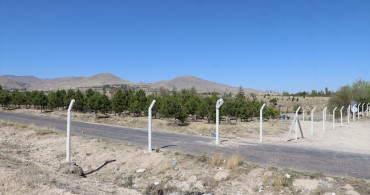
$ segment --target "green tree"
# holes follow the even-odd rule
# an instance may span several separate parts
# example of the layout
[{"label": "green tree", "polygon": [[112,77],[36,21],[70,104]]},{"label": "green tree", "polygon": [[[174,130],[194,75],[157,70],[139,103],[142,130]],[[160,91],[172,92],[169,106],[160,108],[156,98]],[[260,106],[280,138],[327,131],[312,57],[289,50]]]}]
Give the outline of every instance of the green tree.
[{"label": "green tree", "polygon": [[58,105],[58,101],[56,92],[52,91],[51,91],[48,96],[48,102],[47,107],[52,110],[53,109],[57,107]]},{"label": "green tree", "polygon": [[165,117],[170,118],[174,118],[181,122],[180,123],[181,125],[185,123],[187,116],[184,107],[181,105],[179,97],[175,96],[171,96],[167,94],[162,99],[161,107],[160,110],[160,114]]},{"label": "green tree", "polygon": [[95,119],[97,116],[97,114],[100,108],[101,101],[100,98],[101,100],[101,95],[98,93],[94,93],[88,100],[88,108],[92,111],[94,111],[95,115]]},{"label": "green tree", "polygon": [[99,110],[101,113],[105,114],[109,111],[111,110],[111,103],[107,95],[103,94],[102,94],[100,98],[101,100],[101,104]]},{"label": "green tree", "polygon": [[95,92],[94,95],[91,96],[88,101],[88,108],[93,111],[94,111],[95,115],[96,118],[97,116],[98,111],[99,111],[104,114],[106,114],[110,109],[110,101],[108,97],[106,95]]},{"label": "green tree", "polygon": [[66,93],[66,91],[64,90],[58,90],[56,91],[57,105],[58,110],[61,106],[64,110],[64,105],[66,104],[64,104]]},{"label": "green tree", "polygon": [[8,105],[10,101],[10,97],[7,91],[3,90],[0,90],[0,103],[2,106],[3,107]]},{"label": "green tree", "polygon": [[269,101],[271,105],[277,105],[278,100],[276,99],[278,98],[274,98]]},{"label": "green tree", "polygon": [[78,89],[75,94],[74,97],[75,101],[74,106],[75,110],[82,112],[85,111],[86,102],[84,101],[86,101],[82,92]]},{"label": "green tree", "polygon": [[133,90],[129,89],[127,89],[123,91],[123,97],[122,102],[123,100],[124,109],[125,111],[129,110],[129,108],[130,102],[131,102],[134,95],[134,94]]},{"label": "green tree", "polygon": [[125,108],[124,101],[124,94],[122,90],[120,89],[118,89],[113,96],[111,101],[112,103],[112,110],[116,113],[114,114],[119,113],[120,116],[122,112],[123,112]]},{"label": "green tree", "polygon": [[200,102],[200,98],[194,95],[191,95],[189,99],[186,101],[185,106],[186,112],[192,116],[192,120],[195,120],[194,116],[196,113],[199,107]]},{"label": "green tree", "polygon": [[90,87],[85,93],[86,98],[88,99],[94,95],[95,94],[95,90],[94,92]]},{"label": "green tree", "polygon": [[75,98],[75,91],[71,89],[69,89],[66,94],[65,98],[64,99],[64,105],[68,107],[71,101],[71,100]]},{"label": "green tree", "polygon": [[280,117],[280,113],[279,110],[276,109],[276,108],[269,106],[267,106],[263,111],[263,117],[269,119],[275,119]]},{"label": "green tree", "polygon": [[33,100],[32,93],[28,91],[26,91],[25,93],[24,91],[25,99],[25,104],[27,109],[29,109],[33,103]]},{"label": "green tree", "polygon": [[25,100],[24,94],[19,92],[18,90],[15,90],[11,92],[11,105],[12,103],[15,107],[20,108],[20,106],[24,104]]},{"label": "green tree", "polygon": [[48,103],[48,98],[45,94],[45,93],[41,91],[36,93],[38,94],[35,96],[35,100],[34,105],[39,106],[40,108],[41,114],[42,112],[42,111]]},{"label": "green tree", "polygon": [[131,99],[131,101],[129,107],[130,112],[134,113],[135,116],[141,116],[141,114],[144,110],[146,106],[146,102],[147,102],[145,91],[144,91],[140,89],[135,94]]}]

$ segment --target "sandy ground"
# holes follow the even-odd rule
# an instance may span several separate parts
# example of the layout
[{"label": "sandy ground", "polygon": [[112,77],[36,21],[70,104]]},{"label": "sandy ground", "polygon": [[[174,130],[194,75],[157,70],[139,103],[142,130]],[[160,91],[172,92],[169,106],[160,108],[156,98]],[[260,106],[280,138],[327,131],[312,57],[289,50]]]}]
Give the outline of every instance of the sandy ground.
[{"label": "sandy ground", "polygon": [[[334,192],[338,194],[370,194],[370,182],[353,179],[328,177],[320,173],[305,173],[287,169],[281,169],[273,167],[265,167],[239,162],[237,154],[225,160],[222,156],[215,156],[207,159],[204,155],[194,156],[185,155],[178,152],[159,151],[148,153],[142,148],[129,145],[114,143],[108,141],[77,136],[72,136],[72,146],[71,159],[75,162],[86,172],[90,170],[97,171],[84,177],[63,174],[58,169],[59,165],[65,161],[65,134],[52,129],[1,121],[0,122],[0,194],[135,194],[160,194],[160,189],[166,194],[207,193],[220,194],[330,194]],[[116,160],[98,170],[96,168],[111,160]],[[286,174],[290,174],[290,178],[286,178]],[[263,191],[258,191],[262,185]]]},{"label": "sandy ground", "polygon": [[[288,120],[272,120],[263,122],[263,143],[288,145],[306,147],[324,149],[349,152],[370,154],[370,117],[358,118],[354,123],[351,118],[348,125],[346,114],[343,120],[343,127],[340,126],[340,119],[336,119],[334,130],[331,115],[325,122],[325,131],[323,131],[323,124],[322,120],[318,120],[321,115],[317,114],[313,125],[315,134],[311,135],[311,122],[307,115],[304,122],[301,115],[300,122],[304,137],[302,140],[299,129],[298,134],[299,139],[295,141],[295,124],[289,138],[290,142],[286,142],[289,130],[292,123],[292,119]],[[259,122],[256,118],[253,122],[235,122],[229,123],[222,121],[220,127],[220,138],[227,139],[234,144],[238,144],[238,140],[254,142],[259,142]],[[167,119],[152,119],[153,131],[162,131],[182,133],[206,136],[211,136],[215,131],[215,124],[210,124],[205,121],[190,122],[185,126],[177,126],[173,120]],[[72,120],[76,120],[95,123],[99,123],[126,127],[147,129],[147,117],[128,117],[109,115],[109,118],[95,118],[93,114],[85,113],[80,113],[72,112]],[[16,109],[8,112],[13,112],[30,114],[62,119],[66,119],[66,111],[58,111],[42,113],[38,110],[30,109]]]}]

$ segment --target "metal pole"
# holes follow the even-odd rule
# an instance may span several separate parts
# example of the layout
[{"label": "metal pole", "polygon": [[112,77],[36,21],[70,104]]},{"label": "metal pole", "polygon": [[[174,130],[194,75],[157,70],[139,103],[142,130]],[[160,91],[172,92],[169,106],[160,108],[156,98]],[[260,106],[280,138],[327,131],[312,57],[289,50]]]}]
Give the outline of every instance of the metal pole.
[{"label": "metal pole", "polygon": [[323,131],[325,131],[325,125],[326,115],[326,111],[327,107],[325,107],[323,111]]},{"label": "metal pole", "polygon": [[337,108],[336,106],[333,111],[333,129],[335,129],[335,111]]},{"label": "metal pole", "polygon": [[356,117],[355,116],[354,107],[356,107],[356,103],[354,106],[352,106],[353,120],[354,122],[355,120]]},{"label": "metal pole", "polygon": [[350,118],[350,109],[351,105],[349,105],[347,109],[347,124],[349,124]]},{"label": "metal pole", "polygon": [[298,119],[299,121],[298,111],[299,111],[301,107],[299,106],[297,110],[296,111],[296,116],[295,114],[296,120],[296,121],[295,128],[296,126],[295,131],[295,138],[297,141],[298,137],[298,131],[297,133],[298,129]]},{"label": "metal pole", "polygon": [[262,112],[264,108],[266,105],[265,103],[264,103],[261,108],[260,111],[260,142],[262,142],[263,138],[263,132],[262,134],[263,128],[262,129],[263,122],[263,113]]},{"label": "metal pole", "polygon": [[360,117],[360,108],[359,110],[361,103],[359,103],[358,106],[358,111],[357,109],[358,116],[358,120]]},{"label": "metal pole", "polygon": [[66,160],[69,164],[70,160],[70,148],[71,144],[70,141],[71,143],[70,130],[70,113],[72,108],[75,101],[76,100],[72,99],[69,106],[67,114],[67,131],[66,148]]},{"label": "metal pole", "polygon": [[313,123],[314,109],[315,111],[316,107],[314,107],[311,112],[311,134],[312,136],[314,132]]},{"label": "metal pole", "polygon": [[216,144],[219,144],[219,108],[216,108]]},{"label": "metal pole", "polygon": [[153,100],[151,104],[148,109],[148,152],[152,152],[152,137],[151,139],[152,135],[152,109],[156,101],[157,100]]},{"label": "metal pole", "polygon": [[340,110],[341,118],[341,125],[340,125],[342,128],[343,124],[343,119],[342,115],[343,117],[342,111],[344,107],[343,105]]},{"label": "metal pole", "polygon": [[216,144],[219,144],[219,109],[222,105],[224,102],[224,101],[221,97],[216,103]]}]

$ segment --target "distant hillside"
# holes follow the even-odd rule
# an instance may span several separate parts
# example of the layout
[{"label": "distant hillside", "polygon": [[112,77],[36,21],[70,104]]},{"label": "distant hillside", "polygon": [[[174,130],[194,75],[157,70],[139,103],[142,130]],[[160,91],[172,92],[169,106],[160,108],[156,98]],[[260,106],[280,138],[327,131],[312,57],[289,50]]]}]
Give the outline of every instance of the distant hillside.
[{"label": "distant hillside", "polygon": [[[205,80],[192,76],[181,76],[168,81],[162,81],[151,83],[133,83],[122,79],[110,73],[102,73],[104,74],[99,74],[89,77],[67,77],[51,79],[41,79],[31,76],[12,76],[8,75],[0,76],[0,85],[8,89],[16,89],[39,90],[48,91],[60,89],[72,89],[96,87],[102,87],[105,85],[115,86],[124,85],[136,88],[142,88],[149,91],[153,91],[162,87],[169,90],[176,89],[180,90],[183,89],[188,89],[195,87],[199,93],[210,92],[220,92],[218,93],[230,92],[235,94],[238,90],[238,87],[234,87],[227,85]],[[243,88],[246,93],[257,93],[261,91],[248,88]]]},{"label": "distant hillside", "polygon": [[30,90],[45,90],[50,91],[48,90],[67,89],[75,89],[83,87],[83,88],[90,87],[100,87],[106,85],[118,85],[123,84],[128,85],[133,84],[128,81],[124,80],[123,80],[110,73],[101,73],[103,74],[99,74],[89,77],[69,77],[50,79],[45,79],[35,83],[31,85]]},{"label": "distant hillside", "polygon": [[[233,87],[228,85],[216,83],[216,82],[209,81],[192,76],[180,76],[168,81],[161,81],[148,84],[152,88],[158,88],[163,87],[167,89],[188,89],[192,87],[195,87],[199,93],[208,92],[221,92],[219,93],[227,92],[225,93],[231,92],[235,94],[238,90],[240,88],[236,87]],[[256,93],[260,91],[252,89],[247,88],[243,88],[246,93]]]},{"label": "distant hillside", "polygon": [[19,76],[7,75],[3,75],[5,76],[0,76],[0,85],[4,87],[2,88],[19,89],[25,89],[32,85],[33,84],[42,80],[32,76]]}]

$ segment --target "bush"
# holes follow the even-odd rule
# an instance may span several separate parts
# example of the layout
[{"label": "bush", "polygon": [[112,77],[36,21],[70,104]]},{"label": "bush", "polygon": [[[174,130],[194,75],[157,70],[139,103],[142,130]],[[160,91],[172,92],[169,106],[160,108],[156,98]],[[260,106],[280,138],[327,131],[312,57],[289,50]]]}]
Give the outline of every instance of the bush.
[{"label": "bush", "polygon": [[295,113],[299,106],[300,107],[302,108],[298,111],[298,114],[301,114],[303,109],[300,104],[296,104],[295,106],[294,104],[293,110]]}]

